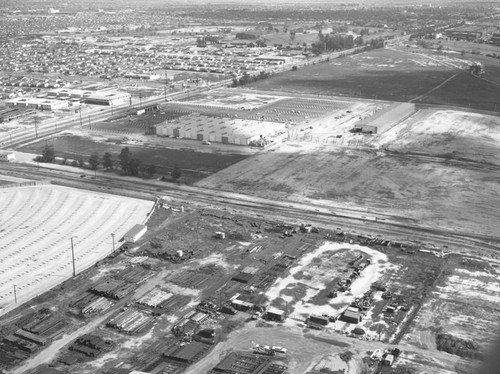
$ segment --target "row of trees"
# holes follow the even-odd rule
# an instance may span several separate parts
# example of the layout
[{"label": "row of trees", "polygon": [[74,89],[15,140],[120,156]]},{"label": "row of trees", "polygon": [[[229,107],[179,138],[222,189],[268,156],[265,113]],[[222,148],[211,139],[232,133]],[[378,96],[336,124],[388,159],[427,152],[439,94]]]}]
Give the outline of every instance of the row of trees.
[{"label": "row of trees", "polygon": [[[87,161],[88,167],[95,172],[101,167],[107,170],[110,170],[116,167],[119,167],[125,175],[146,177],[151,178],[156,174],[157,170],[155,164],[145,164],[138,158],[133,156],[128,147],[124,147],[115,161],[112,154],[108,152],[104,153],[102,157],[96,152],[91,154]],[[52,163],[56,162],[55,152],[53,147],[49,145],[45,145],[42,149],[42,154],[36,157],[35,161],[39,162]],[[182,175],[182,171],[179,167],[175,166],[171,172],[171,176],[174,181],[179,180]],[[73,161],[71,165],[84,168],[86,162],[81,158]],[[67,163],[67,159],[63,159],[63,164]]]},{"label": "row of trees", "polygon": [[[328,52],[338,50],[343,50],[353,48],[355,45],[355,41],[353,35],[339,34],[324,34],[320,31],[318,35],[319,41],[311,45],[311,49],[312,53],[318,55],[324,52]],[[363,44],[363,39],[360,37],[355,40],[357,45]]]},{"label": "row of trees", "polygon": [[251,75],[247,73],[243,74],[243,75],[239,80],[236,78],[233,79],[232,87],[235,87],[240,86],[260,80],[268,78],[270,75],[270,73],[265,71],[261,71],[258,75]]}]

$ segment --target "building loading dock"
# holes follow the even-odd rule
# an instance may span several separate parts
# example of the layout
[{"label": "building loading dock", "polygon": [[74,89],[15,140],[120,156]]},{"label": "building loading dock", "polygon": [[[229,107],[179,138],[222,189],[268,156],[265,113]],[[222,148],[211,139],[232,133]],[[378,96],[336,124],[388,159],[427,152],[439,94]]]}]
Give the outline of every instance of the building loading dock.
[{"label": "building loading dock", "polygon": [[411,115],[415,112],[415,104],[411,103],[397,103],[390,105],[357,122],[352,130],[355,133],[378,134],[383,133],[402,121]]},{"label": "building loading dock", "polygon": [[235,118],[211,117],[193,113],[179,118],[156,125],[156,134],[160,136],[178,137],[203,141],[216,142],[229,144],[250,145],[254,141],[276,135],[279,131],[285,131],[285,125],[281,123],[262,121],[246,120]]}]

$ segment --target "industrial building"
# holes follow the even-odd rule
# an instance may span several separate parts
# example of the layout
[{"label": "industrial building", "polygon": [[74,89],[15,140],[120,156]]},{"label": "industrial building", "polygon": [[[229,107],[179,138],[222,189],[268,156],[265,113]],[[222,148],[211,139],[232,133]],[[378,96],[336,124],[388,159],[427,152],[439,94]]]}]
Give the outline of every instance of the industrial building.
[{"label": "industrial building", "polygon": [[411,103],[396,103],[386,107],[359,121],[351,131],[355,133],[376,134],[381,134],[407,118],[415,112],[415,104]]},{"label": "industrial building", "polygon": [[129,230],[124,236],[125,243],[126,242],[134,243],[142,237],[147,230],[147,226],[141,224],[137,224]]},{"label": "industrial building", "polygon": [[85,102],[88,104],[102,105],[109,106],[120,105],[130,103],[131,97],[129,93],[113,91],[109,91],[107,92],[97,92],[90,95],[86,97]]},{"label": "industrial building", "polygon": [[261,140],[273,136],[282,131],[285,131],[285,125],[280,123],[250,120],[246,120],[235,118],[211,117],[193,113],[192,114],[156,125],[156,134],[160,136],[167,136],[171,137],[193,139],[201,141],[218,142],[227,144],[250,145]]},{"label": "industrial building", "polygon": [[461,40],[473,41],[481,38],[483,34],[483,32],[476,29],[476,30],[471,29],[469,30],[459,29],[455,29],[453,30],[449,30],[445,31],[445,34],[450,38]]},{"label": "industrial building", "polygon": [[96,93],[96,92],[91,90],[71,89],[61,88],[63,89],[57,89],[51,90],[47,93],[49,98],[53,97],[55,98],[56,97],[65,99],[76,98],[83,99],[92,95]]},{"label": "industrial building", "polygon": [[5,101],[11,107],[21,107],[37,109],[51,111],[55,110],[69,107],[68,101],[60,100],[55,100],[44,98],[16,98]]}]

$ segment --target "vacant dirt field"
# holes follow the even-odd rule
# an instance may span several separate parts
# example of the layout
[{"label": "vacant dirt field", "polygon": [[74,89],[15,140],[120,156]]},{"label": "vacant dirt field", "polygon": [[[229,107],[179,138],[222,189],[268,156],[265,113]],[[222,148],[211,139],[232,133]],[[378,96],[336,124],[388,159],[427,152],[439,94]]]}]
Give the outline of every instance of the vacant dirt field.
[{"label": "vacant dirt field", "polygon": [[477,344],[479,353],[487,353],[496,336],[495,328],[490,328],[495,325],[497,308],[500,302],[500,282],[497,274],[499,263],[489,264],[485,262],[465,259],[461,260],[452,259],[445,268],[435,290],[431,294],[429,299],[422,308],[416,318],[409,333],[404,338],[402,342],[426,349],[436,349],[436,334],[445,333],[461,339],[471,340]]},{"label": "vacant dirt field", "polygon": [[372,210],[413,218],[425,225],[450,228],[488,234],[498,234],[497,223],[500,200],[498,171],[500,166],[499,153],[499,118],[459,112],[423,111],[383,134],[374,136],[356,136],[346,132],[338,143],[321,143],[296,140],[278,145],[267,152],[261,153],[202,181],[197,185],[228,190],[234,190],[282,200],[300,200],[326,204],[333,203],[368,207]]}]

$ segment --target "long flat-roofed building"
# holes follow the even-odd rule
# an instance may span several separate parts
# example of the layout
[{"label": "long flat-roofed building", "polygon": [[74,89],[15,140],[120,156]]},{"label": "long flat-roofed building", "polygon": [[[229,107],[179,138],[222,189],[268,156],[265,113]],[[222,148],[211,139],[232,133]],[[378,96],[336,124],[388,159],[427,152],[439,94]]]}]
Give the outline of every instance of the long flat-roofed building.
[{"label": "long flat-roofed building", "polygon": [[276,135],[278,132],[285,131],[285,124],[274,122],[250,120],[234,118],[212,117],[195,114],[181,117],[171,121],[165,122],[156,126],[156,134],[162,136],[177,137],[197,140],[202,141],[216,142],[228,144],[250,145],[264,138]]},{"label": "long flat-roofed building", "polygon": [[130,102],[131,96],[130,94],[125,92],[111,91],[105,91],[101,92],[97,92],[91,95],[86,96],[85,102],[89,104],[103,105],[108,106],[125,104]]}]

